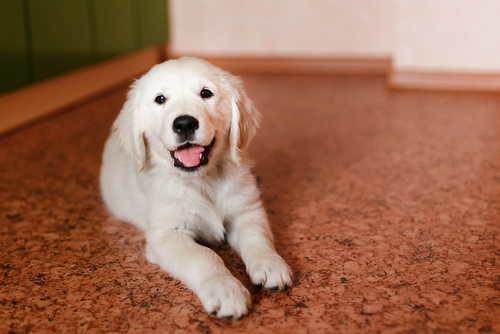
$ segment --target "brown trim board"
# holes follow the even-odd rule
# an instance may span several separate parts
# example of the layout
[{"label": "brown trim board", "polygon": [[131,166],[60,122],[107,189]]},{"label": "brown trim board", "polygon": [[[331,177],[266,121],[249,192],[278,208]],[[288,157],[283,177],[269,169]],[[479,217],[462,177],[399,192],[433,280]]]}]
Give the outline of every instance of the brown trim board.
[{"label": "brown trim board", "polygon": [[363,58],[357,57],[335,58],[305,58],[283,57],[202,57],[217,66],[236,74],[374,74],[383,75],[387,74],[390,68],[390,58]]},{"label": "brown trim board", "polygon": [[160,61],[162,53],[161,48],[153,47],[126,56],[71,72],[0,96],[0,133],[8,132],[42,117],[47,116],[57,111],[101,93],[114,87],[124,84],[133,78],[145,72],[152,66]]},{"label": "brown trim board", "polygon": [[446,90],[473,91],[481,91],[500,92],[500,73],[496,74],[492,73],[456,73],[420,71],[416,70],[412,71],[396,70],[389,74],[389,84],[392,88],[401,89]]}]

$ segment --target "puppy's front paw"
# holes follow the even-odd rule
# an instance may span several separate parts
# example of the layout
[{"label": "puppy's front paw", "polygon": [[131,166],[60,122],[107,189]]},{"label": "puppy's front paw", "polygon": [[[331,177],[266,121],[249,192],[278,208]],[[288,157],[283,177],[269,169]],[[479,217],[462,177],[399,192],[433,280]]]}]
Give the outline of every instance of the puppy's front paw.
[{"label": "puppy's front paw", "polygon": [[248,313],[251,305],[251,299],[249,291],[245,288],[241,282],[232,276],[219,276],[204,283],[199,292],[198,295],[203,305],[208,312],[221,318],[227,318],[236,321]]},{"label": "puppy's front paw", "polygon": [[254,258],[247,265],[247,270],[253,284],[262,286],[265,289],[275,291],[283,291],[292,285],[292,274],[291,269],[279,255],[275,253],[266,253]]}]

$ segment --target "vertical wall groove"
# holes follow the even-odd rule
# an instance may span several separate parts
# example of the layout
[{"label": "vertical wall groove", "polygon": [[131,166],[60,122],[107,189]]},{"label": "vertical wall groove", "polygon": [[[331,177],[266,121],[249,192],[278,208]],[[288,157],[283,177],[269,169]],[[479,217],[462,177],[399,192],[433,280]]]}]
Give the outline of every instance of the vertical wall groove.
[{"label": "vertical wall groove", "polygon": [[141,10],[139,2],[141,0],[132,0],[132,8],[134,24],[134,44],[137,49],[143,47],[142,38],[141,39],[142,34],[141,27]]},{"label": "vertical wall groove", "polygon": [[93,62],[97,62],[99,60],[98,45],[98,39],[96,21],[96,8],[95,1],[97,0],[88,0],[88,9],[90,24],[89,23],[90,31],[91,45]]},{"label": "vertical wall groove", "polygon": [[28,70],[29,80],[32,84],[35,80],[34,69],[34,60],[32,43],[31,22],[30,18],[31,18],[30,14],[29,5],[29,0],[23,0],[22,7],[23,5],[24,21],[25,33],[26,49],[28,62],[27,63]]}]

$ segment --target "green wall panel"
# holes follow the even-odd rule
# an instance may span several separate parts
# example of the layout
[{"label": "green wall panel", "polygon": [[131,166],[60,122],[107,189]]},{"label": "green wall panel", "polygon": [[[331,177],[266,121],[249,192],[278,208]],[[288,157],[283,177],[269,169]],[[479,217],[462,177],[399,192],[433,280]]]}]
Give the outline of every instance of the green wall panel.
[{"label": "green wall panel", "polygon": [[29,13],[31,25],[34,76],[35,80],[40,80],[90,64],[95,60],[95,53],[92,48],[90,18],[90,6],[88,0],[29,0]]},{"label": "green wall panel", "polygon": [[138,24],[138,31],[140,42],[140,46],[143,47],[165,43],[167,40],[167,4],[166,0],[133,0],[136,1]]},{"label": "green wall panel", "polygon": [[0,0],[0,93],[2,93],[94,63],[150,46],[166,43],[168,37],[167,26],[167,0]]},{"label": "green wall panel", "polygon": [[93,0],[93,5],[95,12],[95,29],[97,53],[99,60],[111,58],[134,50],[138,48],[138,42],[136,36],[134,24],[133,0]]},{"label": "green wall panel", "polygon": [[21,87],[30,83],[29,59],[27,45],[27,40],[24,16],[23,1],[17,0],[0,0],[0,93]]}]

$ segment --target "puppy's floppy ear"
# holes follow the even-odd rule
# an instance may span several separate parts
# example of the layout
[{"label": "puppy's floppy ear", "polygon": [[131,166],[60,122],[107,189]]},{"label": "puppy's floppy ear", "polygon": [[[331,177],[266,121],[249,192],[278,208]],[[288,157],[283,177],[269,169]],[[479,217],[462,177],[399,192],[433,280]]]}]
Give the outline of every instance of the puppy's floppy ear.
[{"label": "puppy's floppy ear", "polygon": [[230,84],[231,121],[230,130],[230,146],[231,156],[234,161],[239,164],[241,161],[240,153],[246,149],[254,136],[258,127],[261,116],[257,109],[254,106],[252,102],[248,97],[239,78],[229,74],[228,80]]},{"label": "puppy's floppy ear", "polygon": [[118,116],[113,125],[113,130],[118,136],[120,145],[127,155],[133,160],[137,167],[138,172],[144,168],[146,160],[146,152],[141,121],[139,116],[137,115],[138,111],[138,96],[136,84],[133,84],[127,96],[127,99]]}]

